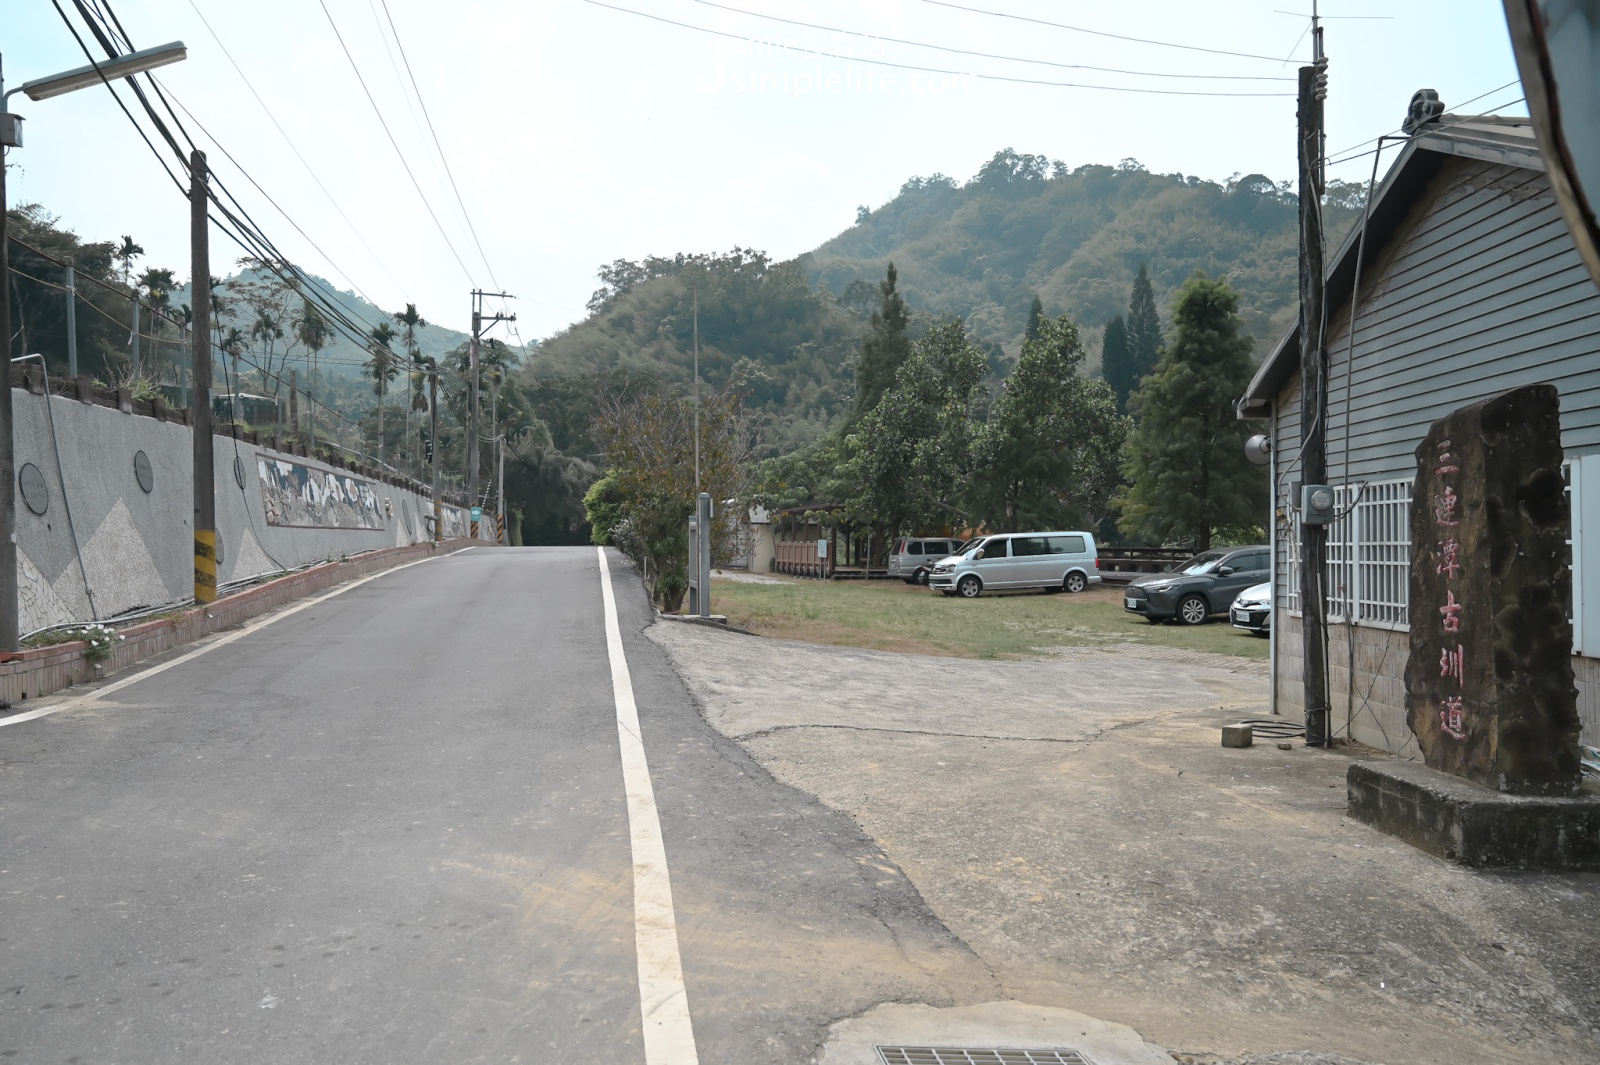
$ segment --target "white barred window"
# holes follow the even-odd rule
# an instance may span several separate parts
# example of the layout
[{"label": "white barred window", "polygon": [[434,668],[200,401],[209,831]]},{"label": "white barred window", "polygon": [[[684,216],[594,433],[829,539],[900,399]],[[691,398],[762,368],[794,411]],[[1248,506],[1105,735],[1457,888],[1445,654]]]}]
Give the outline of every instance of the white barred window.
[{"label": "white barred window", "polygon": [[[1404,630],[1408,621],[1411,479],[1335,487],[1337,520],[1327,527],[1326,572],[1327,620],[1344,624],[1352,613],[1356,623]],[[1289,507],[1287,597],[1289,612],[1299,614],[1300,515],[1297,505]]]}]

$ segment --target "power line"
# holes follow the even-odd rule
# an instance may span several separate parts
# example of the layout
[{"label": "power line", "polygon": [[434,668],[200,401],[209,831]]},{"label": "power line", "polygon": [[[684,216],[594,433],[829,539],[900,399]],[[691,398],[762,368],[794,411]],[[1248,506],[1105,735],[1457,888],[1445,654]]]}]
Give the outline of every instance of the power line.
[{"label": "power line", "polygon": [[1143,94],[1212,97],[1286,98],[1295,95],[1290,93],[1218,92],[1192,90],[1144,88],[1052,81],[938,68],[879,60],[862,60],[858,57],[812,48],[760,40],[733,33],[688,23],[596,0],[583,0],[591,5],[715,36],[812,55],[854,62],[866,62],[874,66],[1018,84]]},{"label": "power line", "polygon": [[1216,80],[1293,81],[1297,79],[1280,76],[1217,75],[1189,74],[1122,69],[1007,55],[964,49],[817,24],[738,8],[708,0],[692,0],[702,5],[738,14],[805,28],[955,54],[1066,69],[1084,70],[1135,76],[1183,79]]},{"label": "power line", "polygon": [[[1418,131],[1417,136],[1441,132],[1463,125],[1472,123],[1475,119],[1483,116],[1465,116],[1454,121],[1442,123],[1437,126],[1429,126]],[[1361,159],[1382,150],[1381,144],[1378,148],[1327,160],[1326,166],[1339,165]],[[1496,106],[1498,107],[1508,107],[1525,101],[1525,96],[1519,98]],[[1395,134],[1386,134],[1374,140],[1384,139],[1398,134],[1397,130]]]},{"label": "power line", "polygon": [[501,286],[494,274],[466,208],[452,171],[438,138],[436,131],[410,65],[408,57],[388,9],[387,0],[383,0],[383,9],[403,61],[414,92],[425,119],[434,144],[471,235],[495,288],[499,290]]},{"label": "power line", "polygon": [[[1329,153],[1331,157],[1341,156],[1358,148],[1374,143],[1380,139],[1385,138],[1401,133],[1401,129],[1397,128],[1377,137],[1373,137],[1335,152]],[[1520,80],[1514,80],[1505,84],[1475,96],[1455,106],[1464,107],[1504,90],[1520,84]],[[1520,99],[1496,106],[1505,107],[1521,101]]]},{"label": "power line", "polygon": [[417,180],[403,152],[400,148],[344,40],[324,0],[317,0],[336,36],[347,59],[399,159],[451,253],[471,283],[477,285],[445,230]]},{"label": "power line", "polygon": [[191,6],[247,88],[310,176],[352,232],[386,275],[396,286],[407,300],[411,302],[404,286],[389,270],[383,259],[375,252],[289,136],[213,28],[193,0],[189,0]]},{"label": "power line", "polygon": [[1257,59],[1280,63],[1279,57],[1231,51],[1130,36],[1054,22],[1038,18],[982,9],[942,0],[922,0],[933,5],[999,18],[1009,19],[1096,36],[1162,47],[1241,58]]}]

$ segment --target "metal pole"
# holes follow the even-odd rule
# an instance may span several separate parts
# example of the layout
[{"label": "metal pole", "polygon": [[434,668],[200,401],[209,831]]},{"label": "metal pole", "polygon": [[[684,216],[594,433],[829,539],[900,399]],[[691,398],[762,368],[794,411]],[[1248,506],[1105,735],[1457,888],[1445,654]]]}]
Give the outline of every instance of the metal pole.
[{"label": "metal pole", "polygon": [[132,329],[130,337],[130,379],[137,379],[141,370],[141,338],[140,305],[136,286],[132,298],[132,308],[131,315]]},{"label": "metal pole", "polygon": [[289,415],[291,440],[297,441],[300,427],[298,405],[298,369],[290,369]]},{"label": "metal pole", "polygon": [[711,545],[713,533],[712,522],[712,502],[708,493],[700,492],[697,499],[698,555],[696,561],[700,593],[698,597],[698,612],[700,617],[709,617],[711,613],[710,594]]},{"label": "metal pole", "polygon": [[307,394],[308,402],[308,432],[309,438],[308,453],[311,458],[316,458],[316,402],[314,393],[317,376],[317,349],[313,348],[311,359],[311,376],[308,386]]},{"label": "metal pole", "polygon": [[[468,508],[479,506],[479,388],[480,384],[479,363],[479,339],[481,320],[479,305],[480,293],[474,289],[471,325],[472,330],[469,353],[468,458]],[[477,522],[470,522],[470,536],[476,540],[479,531]]]},{"label": "metal pole", "polygon": [[440,455],[441,449],[438,433],[438,371],[435,365],[429,374],[430,390],[430,426],[432,498],[434,518],[434,542],[442,540],[442,519],[443,513],[440,483]]},{"label": "metal pole", "polygon": [[700,443],[700,381],[698,367],[698,296],[696,287],[693,306],[694,390],[694,488],[698,492],[701,486],[700,461],[701,456]]},{"label": "metal pole", "polygon": [[[15,652],[20,648],[18,573],[15,510],[14,424],[13,419],[11,352],[10,294],[4,149],[0,149],[0,341],[4,342],[0,350],[0,651]],[[4,89],[0,80],[0,111],[3,111]]]},{"label": "metal pole", "polygon": [[68,258],[65,268],[65,283],[67,303],[66,331],[67,337],[68,377],[75,379],[78,375],[78,361],[76,320],[75,309],[76,301],[75,268],[72,260]]},{"label": "metal pole", "polygon": [[209,326],[211,313],[205,152],[194,150],[190,157],[191,265],[195,327],[191,329],[193,394],[190,411],[193,455],[193,478],[194,596],[199,604],[209,603],[216,599],[216,532],[211,405],[212,367]]}]

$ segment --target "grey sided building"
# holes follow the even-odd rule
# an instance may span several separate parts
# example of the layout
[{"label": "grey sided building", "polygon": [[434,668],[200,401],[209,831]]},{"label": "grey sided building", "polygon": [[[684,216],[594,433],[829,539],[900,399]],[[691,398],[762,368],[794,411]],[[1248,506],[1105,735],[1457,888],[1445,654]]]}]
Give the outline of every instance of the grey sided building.
[{"label": "grey sided building", "polygon": [[[1407,140],[1372,196],[1355,292],[1362,228],[1359,221],[1331,258],[1326,276],[1328,372],[1327,467],[1343,517],[1328,529],[1328,658],[1333,732],[1399,754],[1419,754],[1406,722],[1403,679],[1408,653],[1409,512],[1417,446],[1434,420],[1458,408],[1521,385],[1547,381],[1559,388],[1561,433],[1572,518],[1574,661],[1584,744],[1600,745],[1600,293],[1580,260],[1547,180],[1531,124],[1526,119],[1445,115],[1422,126]],[[1299,330],[1295,326],[1270,351],[1238,405],[1241,418],[1266,419],[1272,443],[1274,562],[1273,701],[1277,712],[1298,718],[1302,708],[1301,635],[1297,572],[1300,405]]]}]

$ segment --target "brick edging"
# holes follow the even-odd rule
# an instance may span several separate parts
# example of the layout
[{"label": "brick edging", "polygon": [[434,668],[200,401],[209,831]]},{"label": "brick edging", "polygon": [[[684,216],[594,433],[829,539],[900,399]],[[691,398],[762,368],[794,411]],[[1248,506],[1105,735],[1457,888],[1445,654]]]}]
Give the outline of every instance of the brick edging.
[{"label": "brick edging", "polygon": [[52,645],[0,656],[0,698],[14,704],[55,692],[85,680],[102,678],[152,656],[230,628],[296,600],[344,582],[438,553],[449,553],[482,543],[465,537],[434,544],[430,542],[370,551],[345,559],[325,563],[222,597],[207,607],[191,606],[116,630],[120,639],[111,657],[96,665],[86,660],[87,642],[79,641]]}]

